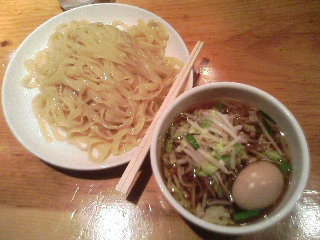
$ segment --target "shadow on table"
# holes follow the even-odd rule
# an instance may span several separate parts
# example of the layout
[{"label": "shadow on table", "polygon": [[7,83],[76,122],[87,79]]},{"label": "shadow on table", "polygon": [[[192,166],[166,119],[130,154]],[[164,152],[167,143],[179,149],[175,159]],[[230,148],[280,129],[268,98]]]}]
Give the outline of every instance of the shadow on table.
[{"label": "shadow on table", "polygon": [[150,158],[149,154],[148,154],[142,166],[141,167],[139,174],[133,187],[131,190],[130,194],[128,195],[127,200],[135,204],[137,204],[147,185],[152,175],[152,170],[151,165]]},{"label": "shadow on table", "polygon": [[64,174],[68,175],[72,177],[84,179],[99,180],[103,180],[116,178],[120,178],[124,171],[127,165],[122,165],[120,166],[107,169],[95,170],[86,171],[84,170],[71,170],[65,169],[51,165],[46,163],[48,166]]},{"label": "shadow on table", "polygon": [[184,220],[189,226],[201,239],[206,240],[233,240],[238,239],[237,236],[235,236],[229,235],[231,236],[215,233],[211,232],[203,229],[193,224],[185,219]]},{"label": "shadow on table", "polygon": [[[84,179],[97,180],[106,180],[111,179],[120,178],[124,172],[127,164],[107,169],[87,171],[71,170],[65,169],[45,163],[45,164],[59,172],[67,175],[72,177]],[[142,165],[138,175],[132,189],[130,194],[127,196],[127,200],[135,204],[137,204],[149,181],[152,175],[152,172],[149,153]]]}]

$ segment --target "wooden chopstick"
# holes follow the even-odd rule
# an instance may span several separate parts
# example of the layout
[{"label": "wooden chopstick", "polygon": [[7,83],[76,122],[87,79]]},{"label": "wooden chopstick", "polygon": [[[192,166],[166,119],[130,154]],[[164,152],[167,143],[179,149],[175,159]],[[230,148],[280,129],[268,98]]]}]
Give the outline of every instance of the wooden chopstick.
[{"label": "wooden chopstick", "polygon": [[150,126],[149,127],[145,135],[142,139],[124,173],[116,186],[116,190],[128,195],[132,187],[137,174],[149,150],[151,142],[152,137],[152,133],[157,122],[159,118],[167,107],[178,95],[181,90],[183,85],[190,73],[192,67],[202,48],[204,43],[200,41],[198,41],[190,55],[187,62],[182,69],[178,75],[167,96],[163,102]]}]

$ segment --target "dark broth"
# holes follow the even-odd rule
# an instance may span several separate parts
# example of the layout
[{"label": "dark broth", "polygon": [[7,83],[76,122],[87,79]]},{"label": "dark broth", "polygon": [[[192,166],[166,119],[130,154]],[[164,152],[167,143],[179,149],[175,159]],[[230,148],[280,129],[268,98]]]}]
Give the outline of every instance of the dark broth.
[{"label": "dark broth", "polygon": [[[162,159],[161,164],[162,174],[168,189],[178,202],[185,208],[195,215],[201,218],[206,218],[206,211],[212,203],[221,202],[224,210],[230,214],[229,218],[220,217],[212,223],[223,225],[233,225],[238,226],[254,222],[266,216],[276,207],[283,197],[289,183],[291,172],[284,174],[285,184],[284,190],[278,200],[271,206],[262,210],[258,216],[246,221],[234,222],[232,218],[234,213],[242,210],[234,204],[231,192],[232,185],[238,174],[242,169],[253,162],[262,161],[273,161],[278,167],[285,162],[290,163],[288,147],[284,139],[284,135],[279,129],[275,121],[265,113],[253,106],[247,103],[229,99],[219,99],[213,102],[200,104],[179,115],[167,131],[163,144],[161,154]],[[197,135],[197,128],[182,132],[184,128],[188,128],[188,121],[195,121],[199,118],[199,126],[204,122],[211,123],[205,116],[209,115],[213,109],[217,112],[218,116],[228,116],[233,126],[243,126],[236,131],[240,139],[247,140],[236,147],[243,150],[242,156],[237,155],[230,160],[230,156],[226,153],[220,156],[215,155],[215,159],[224,161],[226,167],[234,164],[235,169],[232,168],[233,175],[223,174],[220,168],[211,175],[206,173],[201,173],[202,170],[197,159],[194,159],[187,154],[198,154],[199,151],[205,151],[213,154],[218,151],[219,143],[213,143],[212,147],[203,139],[201,131]],[[276,156],[276,149],[268,142],[263,130],[253,116],[257,116],[257,118],[282,152],[281,159],[277,161],[272,160],[266,153],[268,151]],[[193,136],[195,142],[199,141],[199,149],[192,149],[185,143],[188,134]],[[213,134],[207,137],[215,138],[218,134]],[[183,151],[185,145],[189,148]],[[221,144],[226,148],[227,144]],[[195,131],[191,135],[188,131],[190,132]],[[197,146],[190,144],[195,148]],[[218,181],[221,177],[221,183]]]}]

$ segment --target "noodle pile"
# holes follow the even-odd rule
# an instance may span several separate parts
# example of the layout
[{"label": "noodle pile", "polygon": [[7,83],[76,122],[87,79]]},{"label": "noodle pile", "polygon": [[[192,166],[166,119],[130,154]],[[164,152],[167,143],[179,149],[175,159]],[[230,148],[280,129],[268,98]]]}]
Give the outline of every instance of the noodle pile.
[{"label": "noodle pile", "polygon": [[88,151],[90,160],[102,162],[111,154],[118,155],[131,149],[139,143],[169,90],[176,75],[182,67],[182,62],[177,59],[164,56],[165,50],[168,40],[168,34],[166,30],[160,23],[153,21],[146,22],[139,20],[137,25],[127,27],[121,23],[106,25],[102,23],[90,23],[86,21],[76,21],[60,25],[50,38],[47,48],[37,53],[34,59],[27,60],[26,65],[28,73],[23,80],[23,85],[29,88],[39,88],[40,92],[33,100],[33,109],[39,121],[41,130],[48,141],[53,141],[50,131],[57,140],[66,139],[80,148]]}]

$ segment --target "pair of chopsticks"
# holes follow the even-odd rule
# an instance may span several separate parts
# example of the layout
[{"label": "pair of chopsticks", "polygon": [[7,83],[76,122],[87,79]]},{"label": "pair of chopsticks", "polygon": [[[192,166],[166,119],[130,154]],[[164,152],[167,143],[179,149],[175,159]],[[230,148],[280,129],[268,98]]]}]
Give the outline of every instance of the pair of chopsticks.
[{"label": "pair of chopsticks", "polygon": [[116,186],[116,190],[128,195],[133,185],[134,181],[143,162],[149,150],[151,142],[152,137],[152,133],[160,117],[164,111],[173,100],[177,97],[181,90],[183,85],[188,77],[193,65],[201,50],[204,44],[202,41],[198,41],[190,55],[187,62],[177,76],[177,78],[171,88],[169,92],[158,111],[154,119],[148,129],[145,135],[142,139],[124,173]]}]

